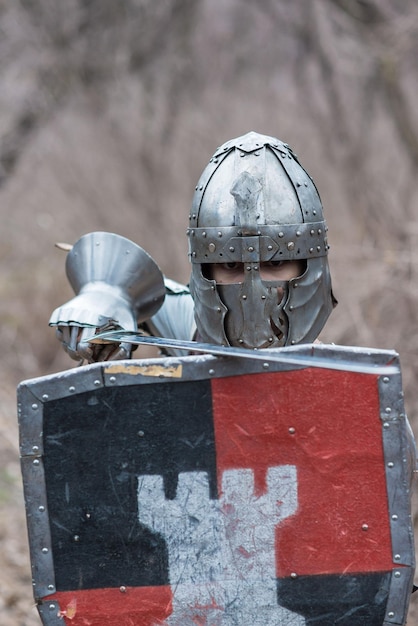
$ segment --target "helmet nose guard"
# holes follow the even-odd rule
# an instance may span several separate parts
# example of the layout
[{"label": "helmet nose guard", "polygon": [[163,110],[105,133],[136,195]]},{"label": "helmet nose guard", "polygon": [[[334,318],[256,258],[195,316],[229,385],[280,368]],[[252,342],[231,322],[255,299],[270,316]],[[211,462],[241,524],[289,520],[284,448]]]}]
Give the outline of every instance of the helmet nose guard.
[{"label": "helmet nose guard", "polygon": [[[247,326],[242,335],[248,335],[248,326],[265,327],[251,340],[254,348],[264,345],[265,334],[271,336],[272,322],[267,310],[272,310],[274,298],[270,300],[270,309],[260,309],[257,294],[254,299],[236,288],[235,301],[226,295],[227,286],[221,287],[205,278],[201,268],[203,264],[236,262],[259,269],[260,262],[306,260],[306,270],[302,277],[290,282],[287,295],[279,304],[274,319],[279,322],[279,331],[270,345],[285,345],[313,341],[324,325],[333,307],[333,299],[327,257],[328,250],[327,229],[322,212],[322,205],[315,185],[288,145],[274,138],[251,132],[243,136],[227,142],[216,151],[203,173],[195,190],[188,234],[192,272],[190,286],[195,303],[195,315],[199,334],[203,340],[223,344],[237,345],[235,338],[231,336],[231,327]],[[240,297],[247,296],[248,313],[244,314]],[[245,321],[233,323],[234,316]]]}]

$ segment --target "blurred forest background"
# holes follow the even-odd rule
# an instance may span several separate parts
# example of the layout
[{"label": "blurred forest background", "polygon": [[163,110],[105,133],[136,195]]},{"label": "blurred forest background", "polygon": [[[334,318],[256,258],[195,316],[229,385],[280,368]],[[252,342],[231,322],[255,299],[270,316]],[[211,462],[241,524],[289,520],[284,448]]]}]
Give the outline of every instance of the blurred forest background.
[{"label": "blurred forest background", "polygon": [[[81,235],[94,230],[114,231],[144,246],[168,276],[186,283],[189,273],[185,232],[194,186],[211,155],[222,142],[251,130],[279,137],[291,145],[319,187],[329,228],[334,289],[339,302],[321,339],[328,342],[396,349],[401,355],[407,410],[416,434],[418,430],[418,398],[416,380],[418,369],[418,211],[418,3],[414,0],[67,0],[0,0],[0,262],[1,401],[0,420],[0,623],[4,626],[35,626],[40,623],[33,603],[18,455],[15,392],[17,382],[74,366],[57,343],[47,321],[52,310],[72,296],[64,274],[65,253],[54,247],[55,242],[74,243]],[[410,608],[409,626],[418,624],[416,599]]]}]

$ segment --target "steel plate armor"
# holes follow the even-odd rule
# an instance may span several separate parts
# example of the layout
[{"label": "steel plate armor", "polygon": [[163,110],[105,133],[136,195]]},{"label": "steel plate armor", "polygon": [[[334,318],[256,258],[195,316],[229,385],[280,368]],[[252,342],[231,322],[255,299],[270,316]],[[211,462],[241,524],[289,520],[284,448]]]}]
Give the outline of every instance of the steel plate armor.
[{"label": "steel plate armor", "polygon": [[[315,185],[288,145],[275,138],[251,132],[243,136],[227,142],[216,151],[202,175],[195,192],[188,234],[192,270],[190,287],[195,303],[195,315],[198,332],[202,340],[209,343],[257,348],[283,346],[314,341],[323,327],[336,302],[333,297],[327,257],[328,249],[326,224],[323,218],[322,205]],[[306,266],[302,275],[287,282],[261,280],[259,263],[288,261],[303,260]],[[245,278],[241,284],[219,285],[207,275],[206,265],[216,263],[244,263]],[[278,296],[278,287],[283,296]]]}]

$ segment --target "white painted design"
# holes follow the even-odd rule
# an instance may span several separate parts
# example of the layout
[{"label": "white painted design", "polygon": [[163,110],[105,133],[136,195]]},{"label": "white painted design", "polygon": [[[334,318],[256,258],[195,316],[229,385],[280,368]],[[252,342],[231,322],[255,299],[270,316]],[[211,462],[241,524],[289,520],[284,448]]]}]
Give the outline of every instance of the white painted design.
[{"label": "white painted design", "polygon": [[305,619],[277,605],[275,561],[275,528],[285,518],[295,513],[297,506],[297,476],[295,466],[269,467],[266,478],[267,489],[265,494],[258,496],[254,494],[254,475],[251,469],[228,470],[223,472],[221,497],[217,500],[209,499],[208,475],[204,472],[188,472],[179,475],[177,493],[174,500],[165,499],[162,476],[156,475],[139,476],[138,483],[139,521],[165,538],[169,553],[169,574],[173,595],[173,611],[164,624],[174,626],[303,626]]}]

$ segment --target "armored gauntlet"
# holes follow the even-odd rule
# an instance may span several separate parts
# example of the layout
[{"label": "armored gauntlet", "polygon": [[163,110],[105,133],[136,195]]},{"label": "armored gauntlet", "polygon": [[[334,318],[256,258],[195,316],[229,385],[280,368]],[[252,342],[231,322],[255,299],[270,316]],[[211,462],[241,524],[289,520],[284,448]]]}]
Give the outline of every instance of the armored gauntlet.
[{"label": "armored gauntlet", "polygon": [[57,328],[57,336],[72,359],[92,361],[129,357],[130,347],[119,345],[116,350],[114,346],[94,346],[89,344],[88,339],[98,330],[112,329],[135,330],[138,324],[146,320],[157,312],[164,300],[165,294],[163,275],[153,259],[140,247],[124,237],[112,233],[94,232],[85,235],[78,240],[67,255],[66,264],[66,274],[76,296],[53,312],[48,325]]}]

